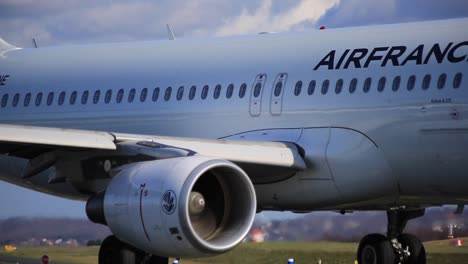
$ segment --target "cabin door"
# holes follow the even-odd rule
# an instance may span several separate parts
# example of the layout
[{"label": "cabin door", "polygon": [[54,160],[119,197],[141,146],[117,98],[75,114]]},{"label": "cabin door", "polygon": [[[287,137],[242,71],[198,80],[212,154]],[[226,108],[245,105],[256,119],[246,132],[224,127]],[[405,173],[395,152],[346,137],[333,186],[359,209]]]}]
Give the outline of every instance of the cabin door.
[{"label": "cabin door", "polygon": [[250,115],[255,117],[260,116],[261,112],[262,95],[263,93],[264,87],[266,80],[266,74],[259,74],[255,79],[252,89],[250,99]]}]

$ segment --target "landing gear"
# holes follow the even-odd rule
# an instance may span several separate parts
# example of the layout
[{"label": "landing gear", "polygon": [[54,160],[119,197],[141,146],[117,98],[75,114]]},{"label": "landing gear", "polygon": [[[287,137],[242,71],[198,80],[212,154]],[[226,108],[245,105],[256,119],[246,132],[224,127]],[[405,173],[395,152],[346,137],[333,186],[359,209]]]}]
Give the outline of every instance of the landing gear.
[{"label": "landing gear", "polygon": [[409,211],[388,211],[387,216],[388,220],[387,237],[379,234],[373,234],[365,236],[360,242],[357,255],[358,263],[363,264],[426,264],[426,255],[424,247],[420,240],[412,235],[402,233],[408,220],[424,215],[424,209],[421,210]]},{"label": "landing gear", "polygon": [[124,243],[119,240],[114,236],[110,236],[105,239],[101,245],[99,253],[99,258],[98,263],[101,264],[168,264],[168,258],[160,257],[148,254],[142,251],[132,247]]},{"label": "landing gear", "polygon": [[401,243],[403,248],[407,248],[410,253],[410,255],[407,259],[406,263],[411,264],[425,264],[426,262],[426,254],[425,249],[422,243],[419,239],[412,235],[408,234],[403,234],[399,236],[398,241]]},{"label": "landing gear", "polygon": [[364,237],[361,241],[358,250],[358,263],[363,264],[394,264],[395,262],[396,256],[393,250],[392,244],[390,242],[385,236],[378,234],[371,234]]}]

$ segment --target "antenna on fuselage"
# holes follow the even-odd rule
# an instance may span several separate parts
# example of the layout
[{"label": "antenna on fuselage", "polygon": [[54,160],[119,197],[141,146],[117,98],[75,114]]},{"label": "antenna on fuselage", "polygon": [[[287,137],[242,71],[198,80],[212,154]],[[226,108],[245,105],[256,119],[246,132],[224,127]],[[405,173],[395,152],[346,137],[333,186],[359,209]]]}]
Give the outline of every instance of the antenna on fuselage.
[{"label": "antenna on fuselage", "polygon": [[169,24],[166,24],[166,27],[168,32],[168,36],[169,40],[174,40],[176,39],[174,34]]},{"label": "antenna on fuselage", "polygon": [[32,38],[33,44],[35,48],[38,48],[37,42],[35,38]]}]

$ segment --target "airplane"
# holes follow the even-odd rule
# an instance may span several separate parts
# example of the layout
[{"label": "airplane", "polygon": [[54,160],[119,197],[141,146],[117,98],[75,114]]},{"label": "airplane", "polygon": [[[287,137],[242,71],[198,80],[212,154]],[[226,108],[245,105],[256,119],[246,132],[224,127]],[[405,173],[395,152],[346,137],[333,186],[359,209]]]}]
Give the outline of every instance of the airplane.
[{"label": "airplane", "polygon": [[252,226],[256,213],[264,211],[289,211],[300,213],[315,211],[386,211],[388,219],[387,234],[368,234],[360,242],[356,257],[360,264],[426,263],[426,252],[420,239],[403,231],[407,222],[423,215],[427,207],[452,204],[461,212],[468,200],[468,179],[466,169],[468,162],[468,18],[448,20],[294,32],[202,39],[185,39],[20,49],[1,40],[0,48],[0,180],[56,196],[86,201],[86,213],[91,221],[107,225],[114,234],[104,240],[99,252],[99,263],[168,263],[168,257],[206,257],[227,252],[242,242]]}]

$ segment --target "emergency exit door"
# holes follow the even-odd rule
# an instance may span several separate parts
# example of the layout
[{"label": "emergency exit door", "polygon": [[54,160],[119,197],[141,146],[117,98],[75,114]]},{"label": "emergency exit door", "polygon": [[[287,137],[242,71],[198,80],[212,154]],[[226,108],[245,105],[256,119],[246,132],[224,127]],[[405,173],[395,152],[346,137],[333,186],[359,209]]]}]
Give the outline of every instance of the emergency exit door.
[{"label": "emergency exit door", "polygon": [[266,74],[259,74],[255,79],[253,86],[251,90],[250,103],[249,111],[251,116],[260,116],[261,112],[262,96],[266,79]]},{"label": "emergency exit door", "polygon": [[282,111],[282,105],[284,88],[286,83],[287,78],[287,74],[285,73],[281,73],[279,74],[278,74],[273,85],[271,93],[270,107],[270,111],[272,115],[280,115]]}]

